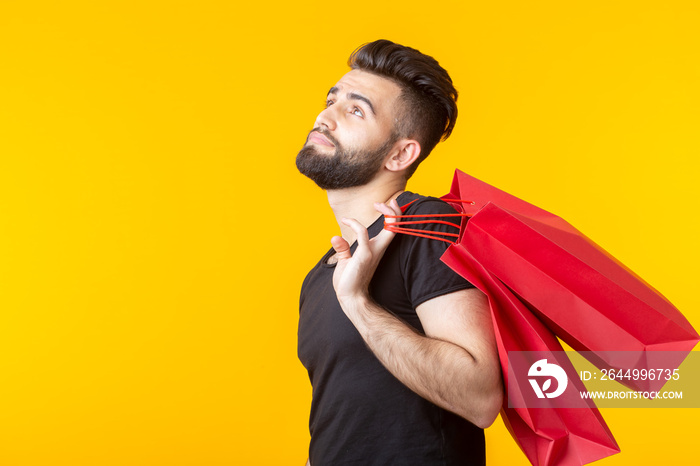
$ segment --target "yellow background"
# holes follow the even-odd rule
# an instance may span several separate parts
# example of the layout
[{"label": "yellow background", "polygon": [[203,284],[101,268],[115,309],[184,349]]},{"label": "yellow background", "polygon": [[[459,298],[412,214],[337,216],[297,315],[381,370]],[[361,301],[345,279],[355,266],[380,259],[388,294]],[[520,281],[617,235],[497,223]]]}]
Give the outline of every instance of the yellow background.
[{"label": "yellow background", "polygon": [[[698,286],[698,170],[700,114],[700,14],[697,1],[615,2],[509,1],[377,2],[79,1],[51,2],[0,0],[0,465],[301,465],[306,457],[310,385],[296,355],[297,299],[301,280],[337,232],[322,192],[295,171],[294,158],[323,103],[326,91],[346,70],[345,59],[358,44],[385,37],[434,55],[449,70],[460,92],[460,113],[455,132],[418,171],[408,188],[427,194],[446,194],[455,167],[563,216],[661,291],[700,329]],[[606,465],[693,464],[697,461],[696,410],[608,409],[603,412],[624,453],[599,462]],[[490,465],[527,465],[499,419],[486,433]]]}]

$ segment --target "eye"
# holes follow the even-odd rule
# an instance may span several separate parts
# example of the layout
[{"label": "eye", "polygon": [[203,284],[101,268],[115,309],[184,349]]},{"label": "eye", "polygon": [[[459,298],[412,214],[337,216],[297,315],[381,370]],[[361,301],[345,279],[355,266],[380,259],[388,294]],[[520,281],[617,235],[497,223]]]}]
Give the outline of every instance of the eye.
[{"label": "eye", "polygon": [[356,107],[354,107],[351,113],[354,115],[355,115],[362,118],[364,117],[364,114],[360,108]]},{"label": "eye", "polygon": [[334,103],[333,100],[329,99],[327,99],[325,103],[325,107],[327,108],[331,106]]}]

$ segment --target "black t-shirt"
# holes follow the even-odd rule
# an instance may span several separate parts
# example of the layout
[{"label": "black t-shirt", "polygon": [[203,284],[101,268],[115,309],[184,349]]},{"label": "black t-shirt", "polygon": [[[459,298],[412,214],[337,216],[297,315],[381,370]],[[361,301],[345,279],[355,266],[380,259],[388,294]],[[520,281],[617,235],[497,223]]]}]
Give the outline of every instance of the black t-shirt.
[{"label": "black t-shirt", "polygon": [[[484,431],[455,414],[440,408],[411,391],[390,373],[371,352],[338,303],[332,284],[334,265],[326,262],[333,253],[331,248],[309,273],[302,286],[298,335],[298,355],[310,375],[313,392],[310,420],[311,441],[310,458],[312,466],[371,465],[412,466],[483,465],[485,461]],[[473,286],[439,261],[448,244],[444,242],[400,234],[395,237],[382,258],[370,286],[370,293],[377,303],[423,333],[423,329],[415,310],[418,305],[432,298]],[[406,215],[455,213],[449,205],[437,199],[404,192],[396,200],[403,206],[416,199],[408,208]],[[380,217],[368,230],[371,238],[382,230],[384,218]],[[459,232],[455,227],[431,224],[426,230]],[[448,218],[454,223],[459,225],[459,217]]]}]

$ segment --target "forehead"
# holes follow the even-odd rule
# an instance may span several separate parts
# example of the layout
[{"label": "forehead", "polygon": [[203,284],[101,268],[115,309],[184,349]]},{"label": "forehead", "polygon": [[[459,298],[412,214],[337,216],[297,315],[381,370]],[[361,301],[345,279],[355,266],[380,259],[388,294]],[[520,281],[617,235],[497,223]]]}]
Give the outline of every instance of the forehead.
[{"label": "forehead", "polygon": [[377,109],[391,108],[394,102],[401,92],[401,88],[393,81],[375,74],[359,70],[351,70],[342,77],[335,85],[339,93],[344,94],[352,92],[361,94],[369,99]]}]

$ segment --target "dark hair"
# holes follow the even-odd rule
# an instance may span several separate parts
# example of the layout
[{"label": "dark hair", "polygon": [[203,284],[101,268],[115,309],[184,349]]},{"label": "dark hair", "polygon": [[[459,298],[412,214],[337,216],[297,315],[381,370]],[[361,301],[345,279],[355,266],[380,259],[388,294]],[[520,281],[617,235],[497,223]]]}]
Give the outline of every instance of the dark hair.
[{"label": "dark hair", "polygon": [[441,67],[435,59],[415,49],[397,44],[387,40],[378,40],[363,45],[354,51],[348,59],[348,64],[351,68],[369,72],[390,79],[398,84],[402,90],[395,129],[399,137],[415,138],[421,144],[421,154],[408,170],[407,177],[411,176],[417,167],[429,154],[439,141],[447,139],[453,130],[457,116],[457,104],[458,94],[447,71]]}]

